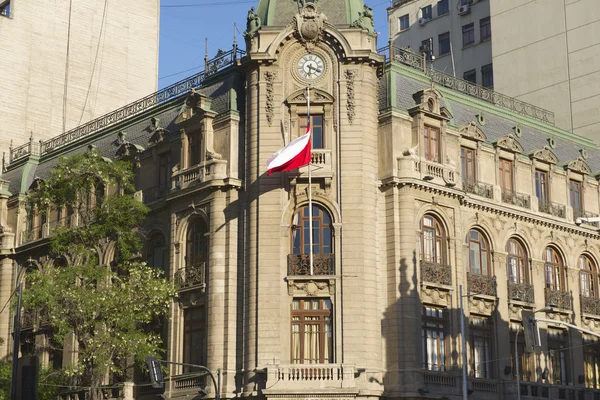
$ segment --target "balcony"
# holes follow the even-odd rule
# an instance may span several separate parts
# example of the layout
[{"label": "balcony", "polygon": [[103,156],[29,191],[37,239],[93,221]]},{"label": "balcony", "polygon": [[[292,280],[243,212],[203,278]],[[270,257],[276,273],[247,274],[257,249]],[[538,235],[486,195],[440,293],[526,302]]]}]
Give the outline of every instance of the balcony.
[{"label": "balcony", "polygon": [[198,184],[217,179],[226,179],[226,169],[227,161],[223,160],[209,160],[211,161],[201,163],[182,170],[176,171],[172,174],[171,181],[171,190],[180,190]]},{"label": "balcony", "polygon": [[[288,276],[311,276],[310,261],[310,254],[290,254],[288,257]],[[334,254],[313,254],[313,275],[335,275],[335,265]]]},{"label": "balcony", "polygon": [[508,289],[509,299],[533,304],[535,302],[534,293],[534,286],[530,284],[526,283],[517,283],[510,280],[508,282]]},{"label": "balcony", "polygon": [[[573,211],[573,217],[575,221],[578,218],[589,218],[598,217],[598,214],[596,214],[589,212],[585,211],[581,209],[574,208]],[[596,228],[600,228],[600,223],[598,222],[581,222],[584,224],[596,227]]]},{"label": "balcony", "polygon": [[305,390],[308,386],[312,389],[333,390],[344,388],[356,388],[355,380],[356,366],[349,364],[290,364],[288,365],[271,365],[267,366],[267,387],[272,391]]},{"label": "balcony", "polygon": [[450,265],[440,264],[432,262],[421,260],[421,281],[431,283],[438,284],[446,286],[452,286],[452,268]]},{"label": "balcony", "polygon": [[199,288],[205,288],[206,284],[206,262],[194,265],[185,267],[178,270],[175,274],[175,281],[179,288],[179,290],[185,290]]},{"label": "balcony", "polygon": [[598,316],[600,316],[600,299],[594,297],[580,296],[581,308],[581,312],[584,314],[588,314]]},{"label": "balcony", "polygon": [[566,206],[559,204],[546,200],[538,199],[538,209],[540,212],[561,218],[566,218]]},{"label": "balcony", "polygon": [[475,195],[484,197],[489,199],[493,199],[493,187],[492,185],[477,181],[463,181],[463,190],[467,193],[473,194]]},{"label": "balcony", "polygon": [[529,195],[520,193],[507,189],[503,188],[501,194],[502,202],[509,204],[514,205],[525,208],[530,208],[531,204]]},{"label": "balcony", "polygon": [[457,175],[454,168],[435,162],[423,160],[414,160],[414,166],[413,168],[417,176],[426,181],[431,181],[438,184],[448,186],[455,186],[457,182]]},{"label": "balcony", "polygon": [[[311,173],[313,178],[327,178],[331,179],[333,176],[333,166],[331,150],[323,149],[312,149],[311,156],[311,162],[310,166],[312,167]],[[305,177],[308,176],[308,170],[309,166],[303,166],[298,169],[298,172],[292,171],[288,172],[290,177],[297,177],[301,175]]]},{"label": "balcony", "polygon": [[494,276],[481,275],[477,274],[467,273],[467,278],[469,291],[474,294],[478,294],[488,296],[496,296],[496,277]]},{"label": "balcony", "polygon": [[545,302],[546,306],[548,306],[564,310],[571,310],[571,298],[569,293],[556,290],[548,288],[545,288]]}]

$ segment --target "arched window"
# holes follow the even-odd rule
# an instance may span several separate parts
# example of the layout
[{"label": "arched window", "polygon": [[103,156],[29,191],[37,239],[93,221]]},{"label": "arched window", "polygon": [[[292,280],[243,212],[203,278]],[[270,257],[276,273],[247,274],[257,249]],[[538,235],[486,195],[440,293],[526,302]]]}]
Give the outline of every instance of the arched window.
[{"label": "arched window", "polygon": [[581,255],[578,262],[580,273],[580,294],[585,297],[597,297],[596,278],[596,270],[595,266],[593,262],[589,257],[585,255]]},{"label": "arched window", "polygon": [[469,268],[468,272],[479,275],[490,275],[489,250],[489,246],[486,239],[482,233],[472,228],[466,238],[467,247],[466,258]]},{"label": "arched window", "polygon": [[507,255],[507,268],[510,281],[514,283],[528,283],[527,264],[527,254],[525,248],[521,242],[516,239],[512,238],[508,240],[506,247]]},{"label": "arched window", "polygon": [[421,260],[423,261],[440,264],[446,264],[445,232],[441,224],[437,219],[430,215],[424,215],[420,224],[420,252]]},{"label": "arched window", "polygon": [[206,224],[201,218],[196,218],[192,220],[188,229],[186,241],[186,255],[185,260],[186,268],[199,267],[205,264],[208,258],[207,254],[208,246],[208,242],[206,236],[207,232],[208,232]]},{"label": "arched window", "polygon": [[563,284],[562,275],[563,265],[561,257],[555,249],[551,247],[546,247],[544,252],[545,270],[545,280],[546,288],[557,291],[563,291]]},{"label": "arched window", "polygon": [[147,261],[148,265],[159,269],[165,271],[168,264],[167,252],[165,246],[165,239],[163,234],[157,232],[152,235],[148,244],[147,257]]},{"label": "arched window", "polygon": [[[313,262],[312,274],[317,275],[331,275],[335,274],[333,258],[333,236],[331,218],[328,212],[322,206],[313,204],[312,208]],[[291,254],[288,259],[288,275],[306,275],[311,273],[310,260],[309,211],[309,206],[303,206],[295,214],[293,218],[291,230]]]}]

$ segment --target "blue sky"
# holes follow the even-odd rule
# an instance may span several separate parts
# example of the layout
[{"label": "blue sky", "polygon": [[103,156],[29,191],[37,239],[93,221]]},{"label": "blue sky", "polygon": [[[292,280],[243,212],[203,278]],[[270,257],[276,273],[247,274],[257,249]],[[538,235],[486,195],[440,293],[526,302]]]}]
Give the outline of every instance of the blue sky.
[{"label": "blue sky", "polygon": [[[208,38],[209,58],[213,57],[219,48],[229,50],[233,44],[234,28],[234,23],[237,23],[237,39],[241,48],[246,49],[242,33],[245,29],[247,12],[253,6],[257,6],[259,0],[161,0],[159,67],[159,75],[158,86],[162,88],[185,78],[204,69],[205,43],[205,38]],[[375,27],[380,34],[378,38],[378,48],[387,44],[387,17],[386,9],[390,4],[390,0],[366,0],[366,4],[372,7],[375,15]]]}]

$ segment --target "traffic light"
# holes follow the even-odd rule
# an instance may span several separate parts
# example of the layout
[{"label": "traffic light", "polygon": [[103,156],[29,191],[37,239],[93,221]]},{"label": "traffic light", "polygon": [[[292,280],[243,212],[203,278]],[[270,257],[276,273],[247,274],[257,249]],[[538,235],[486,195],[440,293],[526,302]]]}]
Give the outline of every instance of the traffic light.
[{"label": "traffic light", "polygon": [[522,322],[524,330],[525,340],[525,351],[529,353],[535,352],[538,353],[541,351],[541,345],[539,329],[537,323],[534,316],[534,312],[522,310]]},{"label": "traffic light", "polygon": [[149,372],[151,383],[153,388],[163,388],[164,384],[164,379],[161,367],[160,361],[155,357],[148,356],[146,358],[146,362]]}]

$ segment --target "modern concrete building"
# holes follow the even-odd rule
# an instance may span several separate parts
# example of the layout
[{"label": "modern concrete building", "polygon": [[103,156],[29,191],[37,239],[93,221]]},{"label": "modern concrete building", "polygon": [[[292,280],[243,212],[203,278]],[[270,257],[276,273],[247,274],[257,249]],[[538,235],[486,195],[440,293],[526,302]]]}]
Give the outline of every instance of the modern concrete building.
[{"label": "modern concrete building", "polygon": [[2,90],[0,90],[0,151],[8,155],[10,142],[17,146],[32,136],[36,146],[43,140],[49,139],[155,91],[157,87],[158,65],[159,0],[87,1],[61,1],[41,0],[37,1],[3,0],[0,4],[0,36],[2,40],[2,55],[0,59],[0,74],[3,78]]},{"label": "modern concrete building", "polygon": [[431,37],[433,42],[434,68],[487,87],[493,87],[496,91],[555,112],[557,126],[600,142],[600,113],[600,17],[600,13],[594,0],[567,1],[473,0],[395,0],[388,12],[391,37],[398,48],[410,45],[415,52]]},{"label": "modern concrete building", "polygon": [[[301,3],[291,0],[261,0],[256,11],[249,11],[245,53],[235,48],[210,61],[208,70],[135,103],[136,114],[108,114],[99,125],[82,125],[79,137],[60,136],[47,141],[38,154],[29,149],[13,156],[0,189],[0,304],[6,303],[15,282],[26,280],[26,270],[49,266],[48,240],[57,224],[79,224],[76,212],[66,223],[51,206],[45,215],[27,212],[23,199],[37,179],[45,179],[60,155],[86,151],[91,144],[105,157],[121,157],[135,161],[139,198],[152,209],[143,231],[148,232],[144,257],[178,285],[180,298],[172,304],[166,328],[167,360],[202,364],[221,374],[220,398],[353,400],[400,399],[499,399],[538,398],[593,400],[600,397],[600,346],[593,336],[564,326],[565,322],[600,334],[600,300],[599,293],[600,238],[598,225],[576,219],[597,216],[600,211],[600,149],[590,140],[553,126],[553,113],[478,87],[426,69],[423,57],[396,47],[376,51],[371,12],[360,0],[337,0]],[[309,264],[308,166],[267,176],[266,162],[270,155],[305,131],[309,85],[313,134],[312,173],[314,264]],[[195,397],[204,378],[188,374],[179,366],[170,366],[165,398]],[[52,355],[43,346],[48,337],[47,322],[33,314],[23,332],[30,345],[21,351],[37,353],[48,363]],[[540,352],[526,353],[521,324],[523,311],[540,311]],[[156,392],[141,378],[125,384],[126,398],[155,399]],[[0,313],[0,336],[10,339],[10,314]],[[111,243],[99,251],[102,265],[112,262]],[[76,360],[77,353],[52,354],[66,362]]]}]

